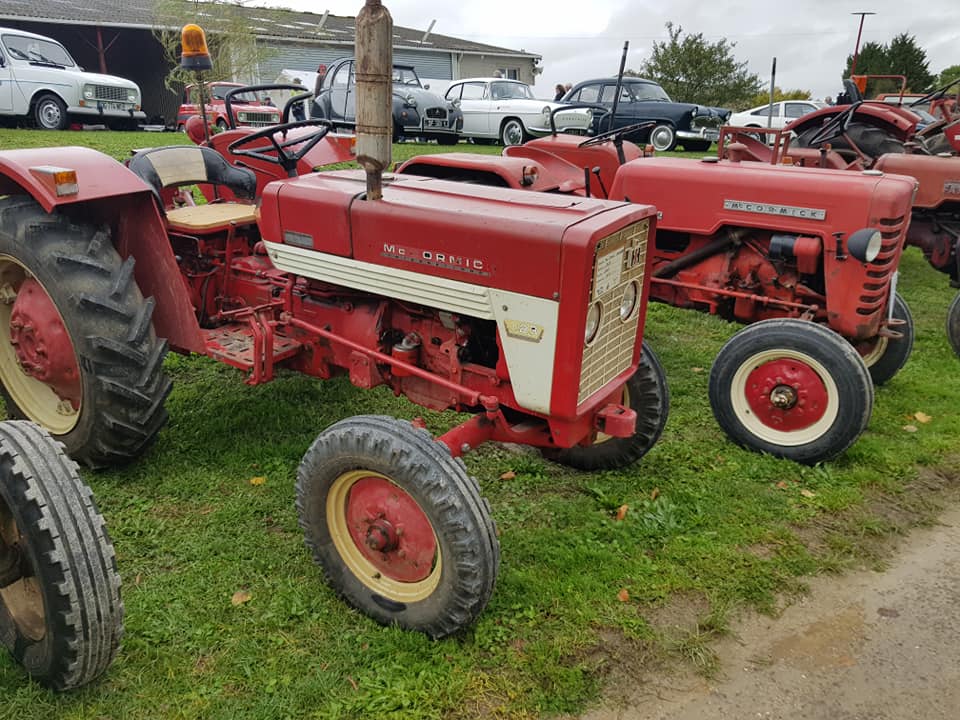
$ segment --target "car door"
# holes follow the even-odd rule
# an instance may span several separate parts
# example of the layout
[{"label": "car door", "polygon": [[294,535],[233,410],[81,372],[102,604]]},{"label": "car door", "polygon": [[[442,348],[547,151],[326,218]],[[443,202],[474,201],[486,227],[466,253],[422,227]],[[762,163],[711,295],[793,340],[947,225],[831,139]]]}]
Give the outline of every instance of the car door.
[{"label": "car door", "polygon": [[809,103],[799,102],[784,102],[783,105],[785,109],[783,121],[778,127],[782,127],[816,109],[816,106]]},{"label": "car door", "polygon": [[343,63],[335,69],[335,73],[331,80],[329,95],[329,105],[330,119],[336,123],[355,124],[355,91],[353,77],[353,61]]},{"label": "car door", "polygon": [[491,130],[493,124],[491,120],[491,103],[487,82],[465,82],[451,87],[446,96],[449,101],[456,98],[450,93],[459,88],[460,95],[461,109],[463,116],[463,127],[462,134],[466,135],[487,136],[496,135],[499,128],[499,122],[495,130]]},{"label": "car door", "polygon": [[13,87],[15,82],[11,65],[5,53],[0,49],[0,112],[5,113],[13,113]]}]

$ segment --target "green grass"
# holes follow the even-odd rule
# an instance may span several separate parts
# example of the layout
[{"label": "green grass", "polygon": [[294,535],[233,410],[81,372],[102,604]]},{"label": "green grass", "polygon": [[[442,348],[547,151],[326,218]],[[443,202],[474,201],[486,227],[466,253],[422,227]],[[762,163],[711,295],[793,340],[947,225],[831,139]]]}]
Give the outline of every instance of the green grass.
[{"label": "green grass", "polygon": [[[176,386],[168,404],[172,420],[146,457],[125,470],[88,475],[117,547],[127,614],[123,653],[101,683],[60,697],[30,683],[8,657],[0,654],[0,718],[62,719],[111,718],[434,718],[529,717],[579,711],[597,698],[611,677],[633,673],[647,659],[671,652],[709,673],[717,669],[709,641],[724,632],[729,612],[740,606],[772,611],[781,597],[802,591],[804,576],[883,559],[882,538],[932,514],[941,488],[957,478],[960,431],[958,364],[943,335],[944,312],[953,292],[913,249],[905,257],[900,286],[918,322],[915,354],[904,370],[878,393],[872,423],[859,442],[838,461],[814,469],[751,453],[729,444],[712,418],[707,398],[708,369],[721,344],[739,328],[711,317],[662,306],[651,307],[646,335],[666,366],[674,404],[663,440],[641,463],[623,472],[579,473],[492,445],[465,458],[491,502],[500,532],[504,563],[492,601],[475,626],[461,637],[433,642],[419,635],[379,626],[336,600],[305,551],[293,506],[293,481],[299,459],[318,432],[336,420],[355,414],[425,415],[434,429],[448,422],[384,391],[364,392],[341,380],[325,383],[285,372],[269,386],[247,387],[237,372],[203,358],[171,356],[166,364]],[[122,159],[130,148],[184,140],[174,134],[3,132],[0,147],[87,143]],[[396,160],[417,152],[447,148],[407,144],[395,146]],[[234,608],[230,597],[241,588],[251,592],[251,602]],[[630,509],[619,523],[613,511],[624,503]],[[912,418],[918,410],[933,418],[926,425]],[[506,469],[517,473],[511,481],[498,479]],[[253,476],[267,477],[264,485],[250,485]]]}]

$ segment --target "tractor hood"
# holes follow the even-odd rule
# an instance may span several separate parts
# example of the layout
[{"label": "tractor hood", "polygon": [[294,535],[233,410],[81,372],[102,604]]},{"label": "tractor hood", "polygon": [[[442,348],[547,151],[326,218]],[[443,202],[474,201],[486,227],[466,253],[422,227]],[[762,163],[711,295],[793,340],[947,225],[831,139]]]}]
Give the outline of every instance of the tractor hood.
[{"label": "tractor hood", "polygon": [[891,173],[898,173],[911,176],[916,179],[919,184],[914,206],[919,208],[934,209],[948,202],[960,203],[960,159],[953,157],[938,157],[910,154],[891,154],[882,155],[875,165],[875,169]]}]

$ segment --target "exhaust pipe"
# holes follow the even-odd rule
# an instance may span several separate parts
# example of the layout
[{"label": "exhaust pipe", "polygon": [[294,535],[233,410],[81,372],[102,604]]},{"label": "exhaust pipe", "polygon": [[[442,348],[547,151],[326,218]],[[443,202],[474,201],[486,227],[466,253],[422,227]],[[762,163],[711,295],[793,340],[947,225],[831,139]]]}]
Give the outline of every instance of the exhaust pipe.
[{"label": "exhaust pipe", "polygon": [[355,61],[357,161],[366,170],[368,200],[382,200],[382,172],[391,164],[393,127],[392,110],[392,17],[380,0],[367,0],[356,19]]}]

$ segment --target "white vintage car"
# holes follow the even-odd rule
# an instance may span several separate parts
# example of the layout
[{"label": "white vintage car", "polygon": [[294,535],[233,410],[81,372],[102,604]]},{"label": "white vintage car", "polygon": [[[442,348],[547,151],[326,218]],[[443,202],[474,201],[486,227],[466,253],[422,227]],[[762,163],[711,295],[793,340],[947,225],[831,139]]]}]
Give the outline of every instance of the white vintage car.
[{"label": "white vintage car", "polygon": [[[445,96],[448,101],[459,101],[463,117],[461,136],[484,140],[498,140],[505,145],[518,145],[533,137],[543,136],[551,133],[550,112],[557,108],[563,108],[563,104],[536,99],[530,86],[519,81],[496,78],[472,78],[455,81],[448,89]],[[558,132],[581,134],[588,134],[592,125],[593,116],[592,109],[576,108],[555,113],[554,121]]]},{"label": "white vintage car", "polygon": [[147,118],[141,108],[141,97],[139,87],[130,80],[114,76],[84,72],[61,44],[51,38],[10,28],[0,28],[0,115],[27,117],[41,129],[66,129],[71,116],[87,122],[106,124],[113,127],[133,127]]}]

